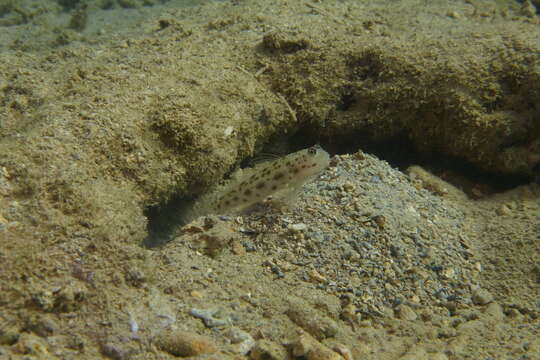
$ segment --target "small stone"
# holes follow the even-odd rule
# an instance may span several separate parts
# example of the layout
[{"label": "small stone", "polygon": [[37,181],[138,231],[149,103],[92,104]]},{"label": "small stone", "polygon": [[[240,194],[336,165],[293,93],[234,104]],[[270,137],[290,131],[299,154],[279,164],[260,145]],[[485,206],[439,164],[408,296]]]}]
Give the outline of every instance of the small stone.
[{"label": "small stone", "polygon": [[450,313],[454,313],[456,311],[458,304],[456,302],[452,301],[447,301],[442,304],[442,305],[449,310]]},{"label": "small stone", "polygon": [[445,279],[454,279],[456,275],[455,269],[451,267],[447,267],[449,268],[444,268],[441,274],[444,280]]},{"label": "small stone", "polygon": [[31,320],[28,325],[28,329],[41,337],[45,337],[53,335],[58,328],[58,326],[55,321],[51,318],[45,316],[35,319]]},{"label": "small stone", "polygon": [[527,17],[532,18],[536,15],[536,9],[530,0],[525,0],[522,5],[520,10],[521,14]]},{"label": "small stone", "polygon": [[521,314],[518,309],[514,308],[509,308],[506,312],[507,316],[511,318],[517,318],[521,316]]},{"label": "small stone", "polygon": [[192,291],[191,291],[190,295],[195,298],[200,299],[202,299],[204,297],[202,293],[200,291],[194,290]]},{"label": "small stone", "polygon": [[231,243],[231,247],[233,254],[237,255],[242,256],[246,255],[246,249],[241,242],[235,239]]},{"label": "small stone", "polygon": [[103,355],[114,360],[125,360],[128,356],[126,351],[122,348],[114,344],[110,343],[106,343],[101,346],[101,351],[102,355]]},{"label": "small stone", "polygon": [[293,232],[305,232],[303,231],[307,230],[307,225],[302,223],[299,223],[295,224],[290,224],[287,228]]},{"label": "small stone", "polygon": [[202,319],[207,327],[211,328],[213,327],[217,327],[226,325],[230,323],[230,318],[223,318],[220,309],[216,308],[208,309],[202,309],[192,308],[190,311],[190,315]]},{"label": "small stone", "polygon": [[301,357],[307,360],[344,360],[341,356],[316,340],[307,334],[302,334],[298,339],[291,344],[292,354],[295,358]]},{"label": "small stone", "polygon": [[344,306],[340,316],[341,319],[349,323],[349,324],[353,324],[360,320],[360,315],[357,314],[357,307],[353,304],[351,303]]},{"label": "small stone", "polygon": [[146,280],[145,274],[139,269],[133,268],[132,268],[127,271],[125,278],[126,282],[132,286],[139,288]]},{"label": "small stone", "polygon": [[472,299],[475,304],[480,305],[485,305],[493,301],[494,299],[493,295],[488,291],[484,289],[480,288],[478,288],[473,292]]},{"label": "small stone", "polygon": [[360,160],[365,160],[365,154],[362,152],[360,151],[358,152],[353,155],[355,159]]},{"label": "small stone", "polygon": [[496,210],[496,214],[501,216],[504,215],[510,215],[512,211],[507,204],[503,204],[498,208]]},{"label": "small stone", "polygon": [[204,229],[200,226],[198,226],[192,223],[186,225],[180,229],[182,235],[183,234],[193,234],[200,233],[204,232]]},{"label": "small stone", "polygon": [[52,292],[47,290],[41,290],[31,294],[31,299],[32,303],[40,309],[44,311],[50,312],[53,310],[54,306],[54,297]]},{"label": "small stone", "polygon": [[495,302],[491,302],[486,308],[485,310],[485,314],[486,314],[497,320],[503,320],[505,316],[502,308],[501,305]]},{"label": "small stone", "polygon": [[250,354],[250,358],[253,360],[288,360],[287,350],[282,346],[269,340],[263,340],[258,341],[253,348]]},{"label": "small stone", "polygon": [[226,138],[233,134],[234,128],[232,126],[228,126],[224,131],[224,137]]},{"label": "small stone", "polygon": [[343,189],[347,192],[350,192],[354,190],[354,185],[352,183],[348,182],[343,185]]},{"label": "small stone", "polygon": [[318,272],[314,269],[309,272],[310,279],[314,280],[316,282],[322,283],[326,283],[328,280]]},{"label": "small stone", "polygon": [[16,326],[15,322],[9,321],[4,320],[6,319],[0,318],[0,345],[11,345],[15,344],[18,340],[20,335],[20,330],[18,326]]},{"label": "small stone", "polygon": [[40,291],[32,294],[32,302],[41,309],[48,312],[70,312],[75,310],[80,306],[80,302],[84,300],[85,294],[83,290],[73,286],[69,285],[62,288],[51,291]]},{"label": "small stone", "polygon": [[540,284],[540,265],[535,265],[532,270],[531,272],[535,277],[535,282],[539,284]]},{"label": "small stone", "polygon": [[194,356],[202,354],[213,353],[217,351],[217,346],[209,338],[190,332],[179,330],[167,330],[158,334],[156,341],[157,346],[162,350],[176,356],[186,357],[190,356]]},{"label": "small stone", "polygon": [[321,340],[326,338],[335,337],[339,330],[339,327],[335,321],[306,306],[306,305],[301,302],[292,302],[286,313],[290,320],[316,338]]},{"label": "small stone", "polygon": [[402,304],[396,307],[396,313],[400,319],[404,320],[413,321],[417,319],[417,315],[414,311],[413,309],[406,305]]},{"label": "small stone", "polygon": [[481,272],[483,269],[482,264],[480,262],[476,262],[474,265],[474,269],[479,272]]},{"label": "small stone", "polygon": [[428,308],[423,311],[420,316],[421,316],[422,321],[427,322],[431,322],[433,318],[434,314],[432,310]]},{"label": "small stone", "polygon": [[257,247],[253,241],[249,240],[245,240],[241,242],[247,252],[253,252],[257,250]]},{"label": "small stone", "polygon": [[240,355],[245,355],[250,352],[254,345],[255,345],[255,341],[252,336],[248,333],[244,331],[237,328],[231,328],[224,333],[225,337],[227,337],[231,342],[230,350],[235,353],[242,354]]},{"label": "small stone", "polygon": [[386,223],[386,219],[385,216],[381,215],[377,215],[372,218],[372,219],[377,225],[380,229],[382,229],[384,228]]},{"label": "small stone", "polygon": [[44,339],[36,335],[27,333],[22,333],[14,347],[16,351],[22,354],[36,355],[40,358],[47,358],[50,356],[47,345]]},{"label": "small stone", "polygon": [[205,233],[200,234],[198,238],[193,241],[193,247],[208,256],[214,258],[221,254],[228,244],[230,244],[232,238],[230,234],[220,233],[216,231],[209,231]]},{"label": "small stone", "polygon": [[342,344],[335,344],[333,345],[332,346],[332,350],[341,355],[341,357],[345,360],[353,360],[353,357],[351,352],[349,348]]},{"label": "small stone", "polygon": [[467,346],[470,338],[467,337],[462,335],[453,334],[448,342],[447,350],[448,352],[457,354],[464,353],[465,349]]}]

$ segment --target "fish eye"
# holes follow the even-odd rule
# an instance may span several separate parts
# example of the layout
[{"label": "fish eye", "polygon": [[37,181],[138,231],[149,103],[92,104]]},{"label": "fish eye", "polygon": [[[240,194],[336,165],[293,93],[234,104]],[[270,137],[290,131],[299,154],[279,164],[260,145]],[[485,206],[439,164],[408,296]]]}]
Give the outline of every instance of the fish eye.
[{"label": "fish eye", "polygon": [[314,145],[312,148],[311,146],[308,150],[308,153],[311,155],[315,155],[317,153],[317,149]]}]

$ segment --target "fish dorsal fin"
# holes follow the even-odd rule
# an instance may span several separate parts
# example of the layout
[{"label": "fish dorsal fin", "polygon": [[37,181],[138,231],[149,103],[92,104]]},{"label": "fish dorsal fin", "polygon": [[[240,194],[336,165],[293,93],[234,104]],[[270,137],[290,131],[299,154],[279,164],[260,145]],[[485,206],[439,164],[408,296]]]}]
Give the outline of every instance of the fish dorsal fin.
[{"label": "fish dorsal fin", "polygon": [[284,156],[276,154],[270,153],[261,153],[249,160],[247,164],[250,167],[254,167],[261,164],[279,159],[283,157]]}]

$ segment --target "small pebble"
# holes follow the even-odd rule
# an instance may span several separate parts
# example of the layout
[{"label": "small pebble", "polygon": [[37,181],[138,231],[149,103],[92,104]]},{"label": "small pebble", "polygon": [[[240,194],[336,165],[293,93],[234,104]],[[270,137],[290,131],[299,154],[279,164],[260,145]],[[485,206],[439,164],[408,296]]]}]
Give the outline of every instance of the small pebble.
[{"label": "small pebble", "polygon": [[103,355],[110,358],[114,360],[123,360],[127,359],[127,352],[122,348],[112,343],[106,343],[101,346],[101,351],[102,355]]},{"label": "small pebble", "polygon": [[288,229],[294,232],[302,232],[307,230],[307,225],[303,223],[298,223],[296,224],[290,224],[288,227]]},{"label": "small pebble", "polygon": [[494,298],[492,294],[488,291],[484,289],[480,288],[477,288],[473,293],[472,297],[473,303],[477,304],[478,305],[484,305],[488,304],[494,300]]},{"label": "small pebble", "polygon": [[286,312],[286,315],[295,323],[315,338],[320,339],[335,337],[339,330],[338,324],[334,321],[302,303],[292,302],[289,308]]},{"label": "small pebble", "polygon": [[343,360],[343,357],[330,349],[313,338],[307,334],[303,334],[295,341],[291,345],[291,349],[292,355],[296,358],[302,358],[308,360]]},{"label": "small pebble", "polygon": [[220,309],[201,309],[193,308],[189,311],[191,315],[196,317],[202,319],[206,326],[210,328],[215,327],[222,326],[226,325],[230,323],[230,319],[224,319],[220,317]]},{"label": "small pebble", "polygon": [[505,316],[502,308],[501,305],[495,302],[492,302],[488,304],[488,305],[485,309],[485,314],[486,314],[497,320],[503,320]]},{"label": "small pebble", "polygon": [[42,338],[36,335],[28,333],[22,333],[19,338],[17,343],[13,346],[16,350],[18,352],[22,354],[33,355],[38,357],[42,359],[47,358],[52,355],[48,352],[48,347],[46,341]]},{"label": "small pebble", "polygon": [[417,315],[412,308],[404,304],[402,304],[396,307],[396,313],[399,318],[403,320],[413,321],[417,319]]},{"label": "small pebble", "polygon": [[252,336],[248,333],[244,331],[237,328],[232,328],[227,330],[224,334],[231,342],[231,350],[236,353],[243,355],[245,355],[250,352],[254,345],[255,345],[255,341]]},{"label": "small pebble", "polygon": [[217,347],[211,339],[194,333],[181,330],[167,330],[157,334],[156,343],[160,349],[173,355],[183,357],[194,356],[202,354],[213,353],[217,351]]}]

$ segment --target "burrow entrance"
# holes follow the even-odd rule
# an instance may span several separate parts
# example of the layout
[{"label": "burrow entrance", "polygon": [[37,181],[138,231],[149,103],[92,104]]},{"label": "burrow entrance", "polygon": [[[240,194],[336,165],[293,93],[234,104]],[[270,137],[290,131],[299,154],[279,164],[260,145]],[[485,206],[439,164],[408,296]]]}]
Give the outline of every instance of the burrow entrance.
[{"label": "burrow entrance", "polygon": [[[479,199],[535,181],[532,177],[491,173],[480,169],[473,164],[458,158],[439,153],[433,153],[427,154],[416,151],[414,146],[404,134],[378,142],[359,136],[335,139],[316,136],[304,131],[299,131],[289,139],[287,144],[291,152],[306,148],[318,143],[333,156],[354,153],[359,150],[374,155],[380,159],[386,161],[393,167],[405,172],[409,166],[418,165],[465,192],[472,199]],[[145,214],[148,219],[148,235],[143,243],[144,247],[152,248],[159,247],[174,239],[175,231],[183,224],[181,220],[183,211],[194,199],[182,197],[176,197],[166,203],[146,209]],[[261,152],[265,154],[286,155],[282,153],[276,154],[276,149],[285,147],[278,145],[274,142],[270,142],[268,147]],[[249,166],[253,159],[247,159],[242,163],[242,167]]]}]

